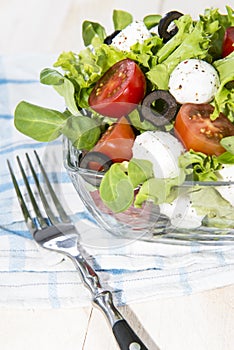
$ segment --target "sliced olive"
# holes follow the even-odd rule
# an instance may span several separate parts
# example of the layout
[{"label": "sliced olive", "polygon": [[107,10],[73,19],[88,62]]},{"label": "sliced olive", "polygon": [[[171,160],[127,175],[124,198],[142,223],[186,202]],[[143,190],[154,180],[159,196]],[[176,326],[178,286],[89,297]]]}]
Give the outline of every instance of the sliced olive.
[{"label": "sliced olive", "polygon": [[105,44],[109,45],[113,42],[112,41],[116,35],[117,36],[120,32],[120,30],[117,30],[115,31],[110,35],[105,38],[104,41]]},{"label": "sliced olive", "polygon": [[168,12],[160,21],[158,27],[158,32],[159,36],[163,39],[164,42],[166,42],[172,38],[178,31],[178,29],[175,25],[173,28],[169,29],[171,23],[175,20],[182,16],[183,16],[183,14],[177,11],[170,11],[172,12]]},{"label": "sliced olive", "polygon": [[[104,154],[100,152],[90,151],[81,157],[79,165],[79,167],[83,169],[84,167],[84,171],[80,171],[80,175],[84,178],[85,181],[91,184],[96,187],[99,187],[105,172],[109,169],[113,162],[112,161],[109,157]],[[93,163],[99,167],[98,171],[90,169],[90,164],[91,164]],[[85,171],[85,169],[87,170],[89,171]]]},{"label": "sliced olive", "polygon": [[142,103],[141,113],[144,119],[150,122],[154,125],[159,127],[168,124],[174,117],[177,111],[177,103],[175,99],[168,91],[164,90],[155,90],[145,97]]},{"label": "sliced olive", "polygon": [[92,151],[91,151],[87,153],[81,158],[80,165],[81,168],[89,169],[93,170],[90,167],[90,163],[96,163],[100,170],[98,171],[104,171],[104,172],[108,170],[112,164],[112,160],[106,155],[100,152]]}]

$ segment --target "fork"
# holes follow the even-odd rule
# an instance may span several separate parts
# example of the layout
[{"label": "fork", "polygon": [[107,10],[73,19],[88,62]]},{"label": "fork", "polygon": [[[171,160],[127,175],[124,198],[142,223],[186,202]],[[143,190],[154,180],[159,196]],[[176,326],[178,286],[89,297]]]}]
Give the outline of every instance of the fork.
[{"label": "fork", "polygon": [[[121,350],[147,350],[146,347],[114,305],[111,291],[103,289],[97,273],[87,261],[85,257],[85,252],[79,241],[79,233],[62,206],[50,182],[43,165],[36,151],[34,151],[36,160],[47,188],[46,193],[42,188],[39,178],[28,154],[26,152],[26,158],[39,195],[39,199],[42,205],[38,204],[35,194],[30,185],[25,171],[19,156],[16,157],[22,176],[31,205],[35,214],[33,216],[26,202],[25,197],[21,191],[12,167],[8,159],[7,161],[13,184],[27,226],[33,238],[38,245],[48,250],[64,254],[72,260],[76,268],[79,272],[84,285],[91,293],[93,305],[103,311],[111,327],[116,340]],[[57,213],[55,211],[49,203],[48,194]],[[46,218],[42,212],[41,207],[43,207],[46,214]]]}]

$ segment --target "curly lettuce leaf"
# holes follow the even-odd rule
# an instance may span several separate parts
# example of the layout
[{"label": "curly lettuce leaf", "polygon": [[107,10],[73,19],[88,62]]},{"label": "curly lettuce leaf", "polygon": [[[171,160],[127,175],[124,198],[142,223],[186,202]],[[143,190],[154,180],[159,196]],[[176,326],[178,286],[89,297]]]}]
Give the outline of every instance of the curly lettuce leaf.
[{"label": "curly lettuce leaf", "polygon": [[225,58],[215,61],[213,64],[219,74],[220,80],[220,86],[215,96],[214,103],[215,109],[210,119],[215,119],[219,116],[220,112],[224,113],[225,117],[226,115],[230,121],[234,122],[234,68],[233,70],[234,64],[234,52],[233,52]]},{"label": "curly lettuce leaf", "polygon": [[[184,15],[175,21],[178,28],[177,34],[160,49],[157,54],[158,60],[158,64],[152,67],[146,75],[149,80],[159,89],[168,90],[168,84],[170,75],[176,66],[182,61],[186,59],[195,58],[203,59],[206,58],[209,47],[210,39],[204,31],[203,24],[200,22],[194,23],[190,15]],[[214,32],[217,28],[213,28]]]},{"label": "curly lettuce leaf", "polygon": [[75,92],[74,94],[77,105],[82,108],[89,108],[88,102],[88,98],[92,89],[99,78],[113,65],[117,62],[125,58],[124,53],[113,48],[113,47],[104,44],[100,44],[92,48],[89,47],[83,50],[78,54],[71,52],[63,52],[58,58],[53,66],[62,68],[65,73],[66,78],[70,80],[74,86]]},{"label": "curly lettuce leaf", "polygon": [[217,171],[221,168],[221,164],[216,156],[209,156],[201,152],[196,152],[192,150],[186,152],[180,156],[178,160],[179,166],[185,173],[188,179],[195,181],[217,181],[218,177]]},{"label": "curly lettuce leaf", "polygon": [[[222,46],[224,35],[226,28],[227,28],[234,25],[234,15],[233,17],[234,12],[232,8],[228,6],[226,6],[227,11],[227,15],[219,13],[219,11],[216,7],[215,9],[211,8],[205,10],[204,15],[200,15],[200,19],[203,23],[204,25],[204,29],[208,34],[213,33],[212,35],[212,39],[210,43],[209,54],[213,61],[220,58],[222,53]],[[214,33],[213,29],[212,26],[214,26],[218,29]],[[217,24],[218,24],[218,28],[217,28]]]}]

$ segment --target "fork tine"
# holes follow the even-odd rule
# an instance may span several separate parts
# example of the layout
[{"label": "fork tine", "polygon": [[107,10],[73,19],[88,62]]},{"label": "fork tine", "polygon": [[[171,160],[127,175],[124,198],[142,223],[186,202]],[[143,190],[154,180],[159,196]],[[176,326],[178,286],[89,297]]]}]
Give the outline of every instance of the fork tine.
[{"label": "fork tine", "polygon": [[71,223],[71,220],[60,203],[60,202],[57,196],[52,187],[49,179],[44,168],[40,159],[36,151],[34,149],[34,152],[40,168],[46,184],[52,199],[60,217],[61,221],[65,223]]},{"label": "fork tine", "polygon": [[9,170],[12,180],[14,188],[16,192],[19,203],[25,220],[26,224],[32,226],[30,227],[35,227],[34,222],[29,212],[24,200],[23,196],[21,192],[17,181],[10,163],[8,159],[7,162]]},{"label": "fork tine", "polygon": [[48,217],[51,222],[51,223],[56,224],[59,222],[52,211],[50,206],[46,198],[43,190],[41,186],[37,175],[31,161],[29,156],[27,152],[26,155],[26,157],[29,164],[30,169],[32,174],[39,194],[44,207],[45,211],[48,216]]},{"label": "fork tine", "polygon": [[19,157],[18,155],[16,158],[19,165],[22,176],[29,196],[34,210],[38,221],[42,229],[43,228],[48,226],[48,224],[43,217],[43,216],[41,213],[39,206],[38,206],[35,198],[30,186],[25,172]]}]

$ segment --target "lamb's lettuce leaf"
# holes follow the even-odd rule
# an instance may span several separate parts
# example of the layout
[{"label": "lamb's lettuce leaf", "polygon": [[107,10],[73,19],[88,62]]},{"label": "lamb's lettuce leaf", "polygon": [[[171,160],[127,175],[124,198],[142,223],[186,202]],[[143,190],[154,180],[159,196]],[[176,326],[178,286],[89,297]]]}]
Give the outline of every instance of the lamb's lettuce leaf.
[{"label": "lamb's lettuce leaf", "polygon": [[127,27],[127,26],[133,22],[133,16],[129,13],[127,11],[119,10],[114,10],[113,13],[112,17],[114,26],[114,30],[122,30]]},{"label": "lamb's lettuce leaf", "polygon": [[58,111],[42,107],[29,103],[25,101],[21,101],[17,106],[15,110],[14,124],[17,129],[24,134],[38,141],[42,142],[46,142],[51,141],[55,139],[61,135],[61,131],[63,127],[66,122],[67,118],[64,114]]},{"label": "lamb's lettuce leaf", "polygon": [[95,38],[96,36],[100,38],[101,41],[105,41],[104,40],[106,36],[106,32],[104,27],[98,23],[86,20],[86,21],[83,22],[82,27],[82,35],[85,47],[91,44],[94,37]]},{"label": "lamb's lettuce leaf", "polygon": [[105,174],[102,180],[100,187],[100,195],[102,200],[104,204],[114,212],[118,213],[124,211],[130,207],[133,201],[134,195],[134,189],[132,184],[120,163],[114,163],[111,167]]}]

